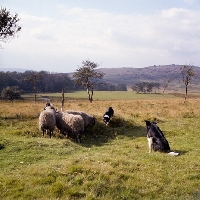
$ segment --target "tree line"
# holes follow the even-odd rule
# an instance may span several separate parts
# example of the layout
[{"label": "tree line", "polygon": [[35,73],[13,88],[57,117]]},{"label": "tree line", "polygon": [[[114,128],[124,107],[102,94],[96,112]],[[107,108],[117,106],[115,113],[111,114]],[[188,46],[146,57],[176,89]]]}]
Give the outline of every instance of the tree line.
[{"label": "tree line", "polygon": [[[184,66],[180,68],[180,74],[182,78],[182,82],[183,82],[185,86],[185,90],[184,103],[186,102],[188,91],[188,87],[191,82],[193,77],[195,76],[195,72],[192,66],[190,65],[184,65]],[[155,93],[159,93],[160,85],[159,83],[151,82],[141,82],[132,86],[132,90],[135,91],[137,92],[135,93],[150,93],[154,92]],[[162,85],[163,89],[163,94],[166,88],[167,88],[169,84],[172,80],[169,79]]]},{"label": "tree line", "polygon": [[132,86],[133,91],[137,92],[135,93],[141,93],[139,92],[144,93],[150,93],[154,92],[155,93],[159,93],[160,85],[159,83],[149,82],[140,82],[142,83],[138,83]]},{"label": "tree line", "polygon": [[[53,73],[53,74],[46,71],[42,71],[38,72],[34,71],[16,72],[2,72],[1,70],[0,75],[0,91],[7,87],[18,86],[22,91],[26,93],[30,93],[36,91],[37,93],[40,92],[61,92],[63,88],[66,91],[72,91],[83,90],[86,89],[82,86],[75,84],[73,79],[72,79],[65,73]],[[126,85],[122,84],[114,85],[108,83],[96,82],[94,85],[95,90],[115,91],[116,90],[126,90]]]},{"label": "tree line", "polygon": [[68,74],[53,74],[43,71],[39,72],[31,71],[27,71],[23,73],[13,72],[0,72],[0,89],[1,91],[6,87],[18,86],[23,92],[28,93],[36,91],[39,92],[59,92],[64,88],[66,91],[71,90],[78,89],[74,85],[73,81],[66,75]]}]

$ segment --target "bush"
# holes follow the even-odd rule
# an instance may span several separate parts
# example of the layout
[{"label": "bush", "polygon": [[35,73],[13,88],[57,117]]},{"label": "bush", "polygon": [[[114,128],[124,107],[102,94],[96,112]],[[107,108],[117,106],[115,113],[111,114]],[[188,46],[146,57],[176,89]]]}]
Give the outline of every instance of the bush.
[{"label": "bush", "polygon": [[15,99],[21,99],[22,90],[20,90],[18,86],[13,86],[11,87],[9,86],[7,87],[2,90],[1,96],[3,99],[7,99],[11,101],[13,101]]}]

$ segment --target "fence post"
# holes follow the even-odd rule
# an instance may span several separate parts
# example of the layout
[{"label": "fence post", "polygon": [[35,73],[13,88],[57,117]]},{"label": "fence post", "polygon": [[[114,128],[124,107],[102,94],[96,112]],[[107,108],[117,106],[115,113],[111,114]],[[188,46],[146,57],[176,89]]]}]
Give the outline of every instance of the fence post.
[{"label": "fence post", "polygon": [[64,104],[64,89],[62,89],[62,107],[61,108],[63,112]]}]

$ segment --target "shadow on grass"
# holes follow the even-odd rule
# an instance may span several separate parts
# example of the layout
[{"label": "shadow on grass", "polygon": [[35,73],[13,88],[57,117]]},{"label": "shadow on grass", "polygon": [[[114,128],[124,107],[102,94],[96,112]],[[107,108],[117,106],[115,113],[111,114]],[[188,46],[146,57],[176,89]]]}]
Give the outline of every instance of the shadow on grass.
[{"label": "shadow on grass", "polygon": [[116,137],[121,137],[121,138],[125,137],[134,138],[132,139],[139,137],[145,137],[146,135],[146,130],[145,126],[138,126],[134,121],[130,120],[126,120],[122,118],[115,117],[113,118],[112,118],[108,126],[105,126],[105,124],[99,120],[96,122],[95,126],[88,127],[83,134],[82,144],[80,145],[87,147],[94,146],[92,145],[99,146],[104,145],[104,144],[116,139]]},{"label": "shadow on grass", "polygon": [[194,192],[193,197],[194,200],[199,200],[200,198],[200,187],[198,190]]},{"label": "shadow on grass", "polygon": [[4,149],[5,147],[5,145],[4,144],[0,144],[0,150]]},{"label": "shadow on grass", "polygon": [[13,120],[21,120],[24,121],[22,120],[33,119],[38,119],[38,116],[40,115],[33,115],[35,116],[30,115],[30,116],[23,114],[13,114],[15,115],[5,116],[0,116],[0,120],[6,121]]},{"label": "shadow on grass", "polygon": [[[96,124],[85,129],[82,139],[82,144],[81,144],[83,147],[100,146],[105,144],[111,141],[116,139],[116,137],[118,137],[123,138],[128,137],[132,139],[139,137],[146,137],[146,130],[145,125],[143,126],[139,126],[133,121],[135,120],[125,120],[124,118],[115,116],[111,120],[108,126],[106,126],[103,122],[102,118],[99,117],[96,121]],[[26,136],[28,135],[32,137],[42,137],[42,132],[35,127],[35,129],[30,130],[30,129],[27,125],[27,127],[23,129],[24,130],[18,128],[15,132],[13,130],[12,133],[15,134]],[[12,121],[12,125],[13,123],[13,119],[16,119],[15,124],[22,124],[17,122],[22,122],[23,124],[24,119],[20,119],[24,117],[22,116],[18,117],[14,116],[14,118],[10,117],[6,120],[2,120],[3,123]],[[61,134],[57,128],[53,133],[53,137],[60,139],[66,140],[66,139],[65,135]],[[69,137],[69,140],[76,143],[76,138],[72,137]],[[49,138],[49,134],[45,134],[44,138]],[[5,127],[8,124],[4,124]],[[2,148],[1,145],[0,148]]]},{"label": "shadow on grass", "polygon": [[187,153],[189,152],[187,151],[182,151],[175,149],[176,150],[172,149],[172,151],[179,153],[179,157],[181,155],[183,155]]}]

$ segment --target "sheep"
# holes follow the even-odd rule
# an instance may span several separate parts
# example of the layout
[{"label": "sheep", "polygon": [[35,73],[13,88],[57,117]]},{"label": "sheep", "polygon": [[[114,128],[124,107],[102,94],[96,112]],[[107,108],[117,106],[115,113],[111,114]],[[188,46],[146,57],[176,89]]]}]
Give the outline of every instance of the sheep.
[{"label": "sheep", "polygon": [[81,111],[67,110],[66,112],[70,114],[77,115],[79,115],[83,118],[84,122],[84,126],[85,128],[89,126],[90,125],[95,125],[96,120],[95,117],[86,113]]},{"label": "sheep", "polygon": [[42,111],[39,116],[39,131],[40,129],[43,133],[43,138],[44,136],[44,132],[49,130],[50,135],[50,139],[52,135],[55,128],[56,122],[55,110],[54,107],[50,106],[46,106],[45,108],[46,109]]},{"label": "sheep", "polygon": [[62,134],[66,134],[66,137],[70,136],[69,135],[69,133],[71,133],[75,136],[76,136],[78,143],[81,143],[82,135],[82,134],[84,130],[84,122],[83,118],[79,115],[75,115],[67,113],[65,113],[60,111],[56,111],[56,125],[58,129],[59,129]]}]

